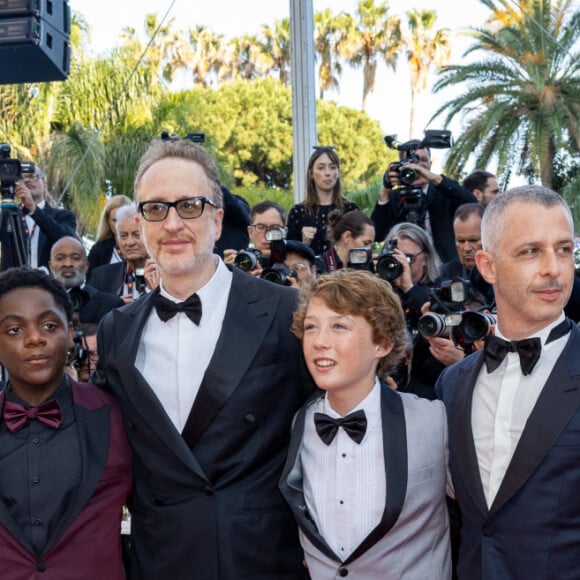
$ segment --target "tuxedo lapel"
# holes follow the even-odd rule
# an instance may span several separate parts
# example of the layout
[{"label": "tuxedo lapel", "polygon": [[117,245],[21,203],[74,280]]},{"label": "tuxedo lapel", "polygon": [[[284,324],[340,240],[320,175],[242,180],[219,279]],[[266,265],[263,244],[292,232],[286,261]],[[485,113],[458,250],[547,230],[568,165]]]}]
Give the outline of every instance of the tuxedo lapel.
[{"label": "tuxedo lapel", "polygon": [[492,513],[498,511],[526,482],[545,458],[580,406],[580,363],[577,355],[580,350],[580,331],[574,326],[566,346],[557,361],[535,405],[523,431],[507,471],[491,508]]},{"label": "tuxedo lapel", "polygon": [[124,309],[116,309],[112,311],[117,349],[113,356],[119,356],[120,380],[124,387],[125,392],[136,412],[141,415],[145,423],[155,430],[156,434],[165,444],[169,450],[179,457],[182,462],[200,477],[207,481],[207,477],[201,466],[185,443],[182,437],[173,424],[159,400],[150,386],[135,366],[136,357],[143,329],[153,306],[154,293],[150,293],[136,301],[134,308],[127,313]]},{"label": "tuxedo lapel", "polygon": [[305,424],[306,409],[316,400],[324,395],[319,392],[313,395],[297,414],[294,421],[286,464],[285,464],[280,481],[280,491],[291,508],[298,523],[303,533],[315,547],[328,557],[340,563],[341,559],[336,555],[321,535],[308,510],[304,496],[302,466],[300,459],[300,450],[304,432]]},{"label": "tuxedo lapel", "polygon": [[74,407],[82,461],[82,471],[80,484],[73,499],[69,504],[67,510],[60,518],[43,551],[45,554],[54,546],[87,504],[104,472],[107,460],[110,442],[110,409],[107,405],[94,410],[88,409],[75,403]]},{"label": "tuxedo lapel", "polygon": [[402,510],[407,490],[408,474],[408,455],[405,418],[403,405],[401,397],[384,384],[381,384],[381,405],[383,440],[383,448],[387,488],[387,493],[384,512],[379,523],[344,562],[345,565],[357,559],[386,535],[395,524]]},{"label": "tuxedo lapel", "polygon": [[247,283],[247,274],[234,269],[232,284],[223,325],[214,353],[205,374],[183,431],[183,438],[192,449],[220,410],[238,386],[263,343],[267,338],[267,333],[272,324],[279,306],[279,298],[276,294],[264,295],[262,287],[259,294],[256,290],[256,286]]},{"label": "tuxedo lapel", "polygon": [[488,510],[481,480],[478,461],[474,441],[471,421],[473,392],[478,375],[483,364],[483,351],[479,351],[469,366],[462,366],[458,371],[449,424],[449,443],[451,450],[451,455],[455,458],[454,463],[462,478],[465,483],[466,488],[472,490],[471,499],[480,511],[482,515],[486,516]]}]

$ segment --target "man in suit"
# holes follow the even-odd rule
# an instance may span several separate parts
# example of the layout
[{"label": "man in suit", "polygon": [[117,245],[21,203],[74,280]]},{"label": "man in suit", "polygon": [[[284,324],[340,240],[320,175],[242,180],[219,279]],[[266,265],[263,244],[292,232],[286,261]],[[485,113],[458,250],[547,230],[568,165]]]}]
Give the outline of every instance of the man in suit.
[{"label": "man in suit", "polygon": [[[410,186],[415,189],[420,189],[425,197],[424,223],[419,224],[430,232],[437,252],[443,263],[457,257],[454,239],[453,228],[454,213],[458,206],[465,203],[474,203],[478,201],[470,191],[451,178],[431,171],[431,155],[429,147],[422,147],[414,150],[419,163],[406,163],[405,168],[414,170],[417,174],[417,178]],[[412,221],[405,213],[405,204],[401,202],[399,174],[391,164],[386,172],[381,192],[370,217],[375,225],[375,239],[380,242],[384,240],[393,226],[399,222]],[[413,140],[406,143],[411,146],[418,146],[422,142]],[[400,151],[402,158],[406,155],[406,151]]]},{"label": "man in suit", "polygon": [[147,250],[143,241],[140,230],[136,220],[137,216],[137,206],[132,202],[119,208],[116,215],[116,237],[119,247],[124,259],[120,262],[102,265],[92,271],[89,282],[97,289],[120,296],[124,303],[128,303],[137,298],[145,292],[147,284],[145,276],[145,268],[148,256]]},{"label": "man in suit", "polygon": [[69,210],[50,207],[46,199],[48,193],[45,173],[41,167],[34,165],[34,173],[24,173],[22,179],[17,182],[15,188],[15,200],[21,204],[19,213],[23,229],[23,237],[28,255],[28,265],[34,268],[43,267],[47,268],[50,257],[50,251],[53,244],[63,236],[76,236],[76,219],[74,214]]},{"label": "man in suit", "polygon": [[87,284],[85,279],[88,268],[88,263],[86,251],[80,240],[74,237],[65,236],[56,242],[51,249],[51,259],[49,263],[50,273],[68,290],[75,312],[75,325],[79,323],[89,323],[98,324],[103,316],[113,308],[124,305],[122,300],[114,294],[101,291]]},{"label": "man in suit", "polygon": [[572,289],[574,273],[573,255],[574,237],[571,213],[564,200],[556,193],[544,187],[528,185],[511,189],[498,196],[487,206],[482,223],[482,250],[476,256],[477,267],[486,281],[493,285],[497,307],[496,336],[486,338],[485,347],[444,371],[438,380],[436,391],[446,404],[449,422],[450,467],[463,520],[458,569],[458,579],[479,580],[521,578],[542,580],[580,577],[580,366],[578,354],[580,347],[580,330],[566,319],[563,310]]},{"label": "man in suit", "polygon": [[220,233],[223,213],[221,192],[214,162],[203,148],[188,140],[153,141],[137,169],[134,189],[139,206],[139,223],[145,244],[161,275],[159,288],[134,302],[107,315],[100,324],[97,340],[99,359],[94,380],[118,396],[126,421],[129,440],[135,453],[135,496],[132,513],[132,576],[138,580],[200,577],[206,580],[235,580],[246,578],[279,580],[303,578],[302,556],[292,515],[277,487],[286,454],[292,417],[313,388],[302,361],[299,342],[289,333],[297,291],[249,276],[235,268],[229,269],[212,249]]},{"label": "man in suit", "polygon": [[9,376],[8,384],[0,393],[0,573],[3,580],[18,580],[33,578],[106,580],[123,580],[125,576],[121,555],[120,529],[123,505],[129,497],[132,487],[131,454],[119,408],[113,397],[92,385],[78,383],[68,378],[64,371],[68,348],[72,345],[72,304],[63,286],[46,273],[27,267],[8,269],[0,275],[0,359]]},{"label": "man in suit", "polygon": [[317,580],[351,576],[360,580],[451,578],[451,564],[446,496],[447,472],[447,433],[445,411],[443,403],[394,392],[383,381],[397,364],[405,349],[406,322],[400,301],[387,282],[368,272],[343,269],[318,278],[303,294],[300,307],[295,316],[293,330],[302,340],[306,364],[320,389],[300,411],[294,424],[288,458],[280,483],[280,489],[291,507],[300,527],[302,544],[311,578]]}]

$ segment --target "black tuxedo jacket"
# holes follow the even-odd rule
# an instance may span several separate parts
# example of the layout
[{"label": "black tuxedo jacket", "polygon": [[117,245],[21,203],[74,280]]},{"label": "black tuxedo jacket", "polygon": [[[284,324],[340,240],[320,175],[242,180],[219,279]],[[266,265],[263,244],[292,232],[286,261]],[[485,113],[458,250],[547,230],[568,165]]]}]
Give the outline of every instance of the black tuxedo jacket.
[{"label": "black tuxedo jacket", "polygon": [[103,265],[98,267],[91,271],[88,281],[93,287],[100,291],[115,295],[120,296],[122,292],[126,271],[127,263],[123,261]]},{"label": "black tuxedo jacket", "polygon": [[[36,223],[39,229],[38,254],[38,267],[43,266],[48,267],[52,245],[61,238],[67,236],[71,236],[76,237],[76,217],[71,211],[64,209],[54,208],[46,204],[43,209],[37,207],[34,213],[31,217]],[[28,249],[28,237],[24,236],[25,245]]]},{"label": "black tuxedo jacket", "polygon": [[86,283],[83,288],[74,288],[69,291],[75,310],[78,310],[79,318],[79,323],[89,323],[98,324],[104,315],[114,308],[125,305],[123,301],[119,296],[98,290]]},{"label": "black tuxedo jacket", "polygon": [[128,436],[135,453],[135,499],[132,512],[133,575],[140,580],[157,580],[161,578],[202,578],[206,580],[252,578],[277,580],[302,578],[305,574],[294,520],[277,487],[288,447],[291,419],[313,388],[303,365],[300,343],[289,331],[297,295],[292,289],[254,278],[234,268],[232,284],[223,325],[216,348],[182,434],[177,431],[153,391],[134,366],[142,331],[153,306],[153,292],[106,315],[101,324],[98,335],[99,361],[94,380],[113,391],[118,398],[126,421]]},{"label": "black tuxedo jacket", "polygon": [[438,380],[436,391],[445,403],[448,412],[450,451],[450,467],[463,519],[458,570],[458,579],[480,580],[513,579],[540,580],[580,579],[580,451],[580,331],[574,326],[564,350],[547,381],[527,422],[508,469],[492,506],[488,509],[481,482],[471,423],[471,407],[474,386],[483,362],[483,351],[479,351],[446,369]]},{"label": "black tuxedo jacket", "polygon": [[[453,221],[456,208],[465,203],[476,203],[477,199],[471,192],[454,180],[444,176],[441,184],[437,186],[430,184],[427,190],[427,207],[431,228],[433,242],[442,262],[447,262],[457,257],[453,227]],[[375,239],[380,242],[384,240],[393,226],[404,220],[400,215],[402,210],[399,195],[397,190],[393,190],[389,197],[389,202],[383,205],[376,204],[371,216],[375,226]]]}]

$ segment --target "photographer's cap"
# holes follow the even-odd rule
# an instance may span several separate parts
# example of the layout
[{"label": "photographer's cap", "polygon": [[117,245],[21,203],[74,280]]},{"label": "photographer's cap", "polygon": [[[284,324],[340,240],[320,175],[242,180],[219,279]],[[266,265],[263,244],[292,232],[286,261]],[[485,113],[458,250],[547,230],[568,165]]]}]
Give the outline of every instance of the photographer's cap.
[{"label": "photographer's cap", "polygon": [[299,241],[295,240],[286,240],[286,252],[290,252],[295,253],[308,260],[311,266],[314,264],[315,258],[315,254],[313,250],[307,245]]}]

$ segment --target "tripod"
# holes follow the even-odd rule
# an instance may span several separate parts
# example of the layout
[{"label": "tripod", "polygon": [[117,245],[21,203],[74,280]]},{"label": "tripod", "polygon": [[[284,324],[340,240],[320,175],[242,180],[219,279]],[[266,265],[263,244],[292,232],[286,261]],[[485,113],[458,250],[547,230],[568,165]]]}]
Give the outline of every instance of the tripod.
[{"label": "tripod", "polygon": [[8,185],[4,182],[0,188],[0,267],[1,271],[14,267],[22,266],[27,264],[27,254],[20,223],[20,218],[18,212],[18,206],[14,199],[12,184]]}]

